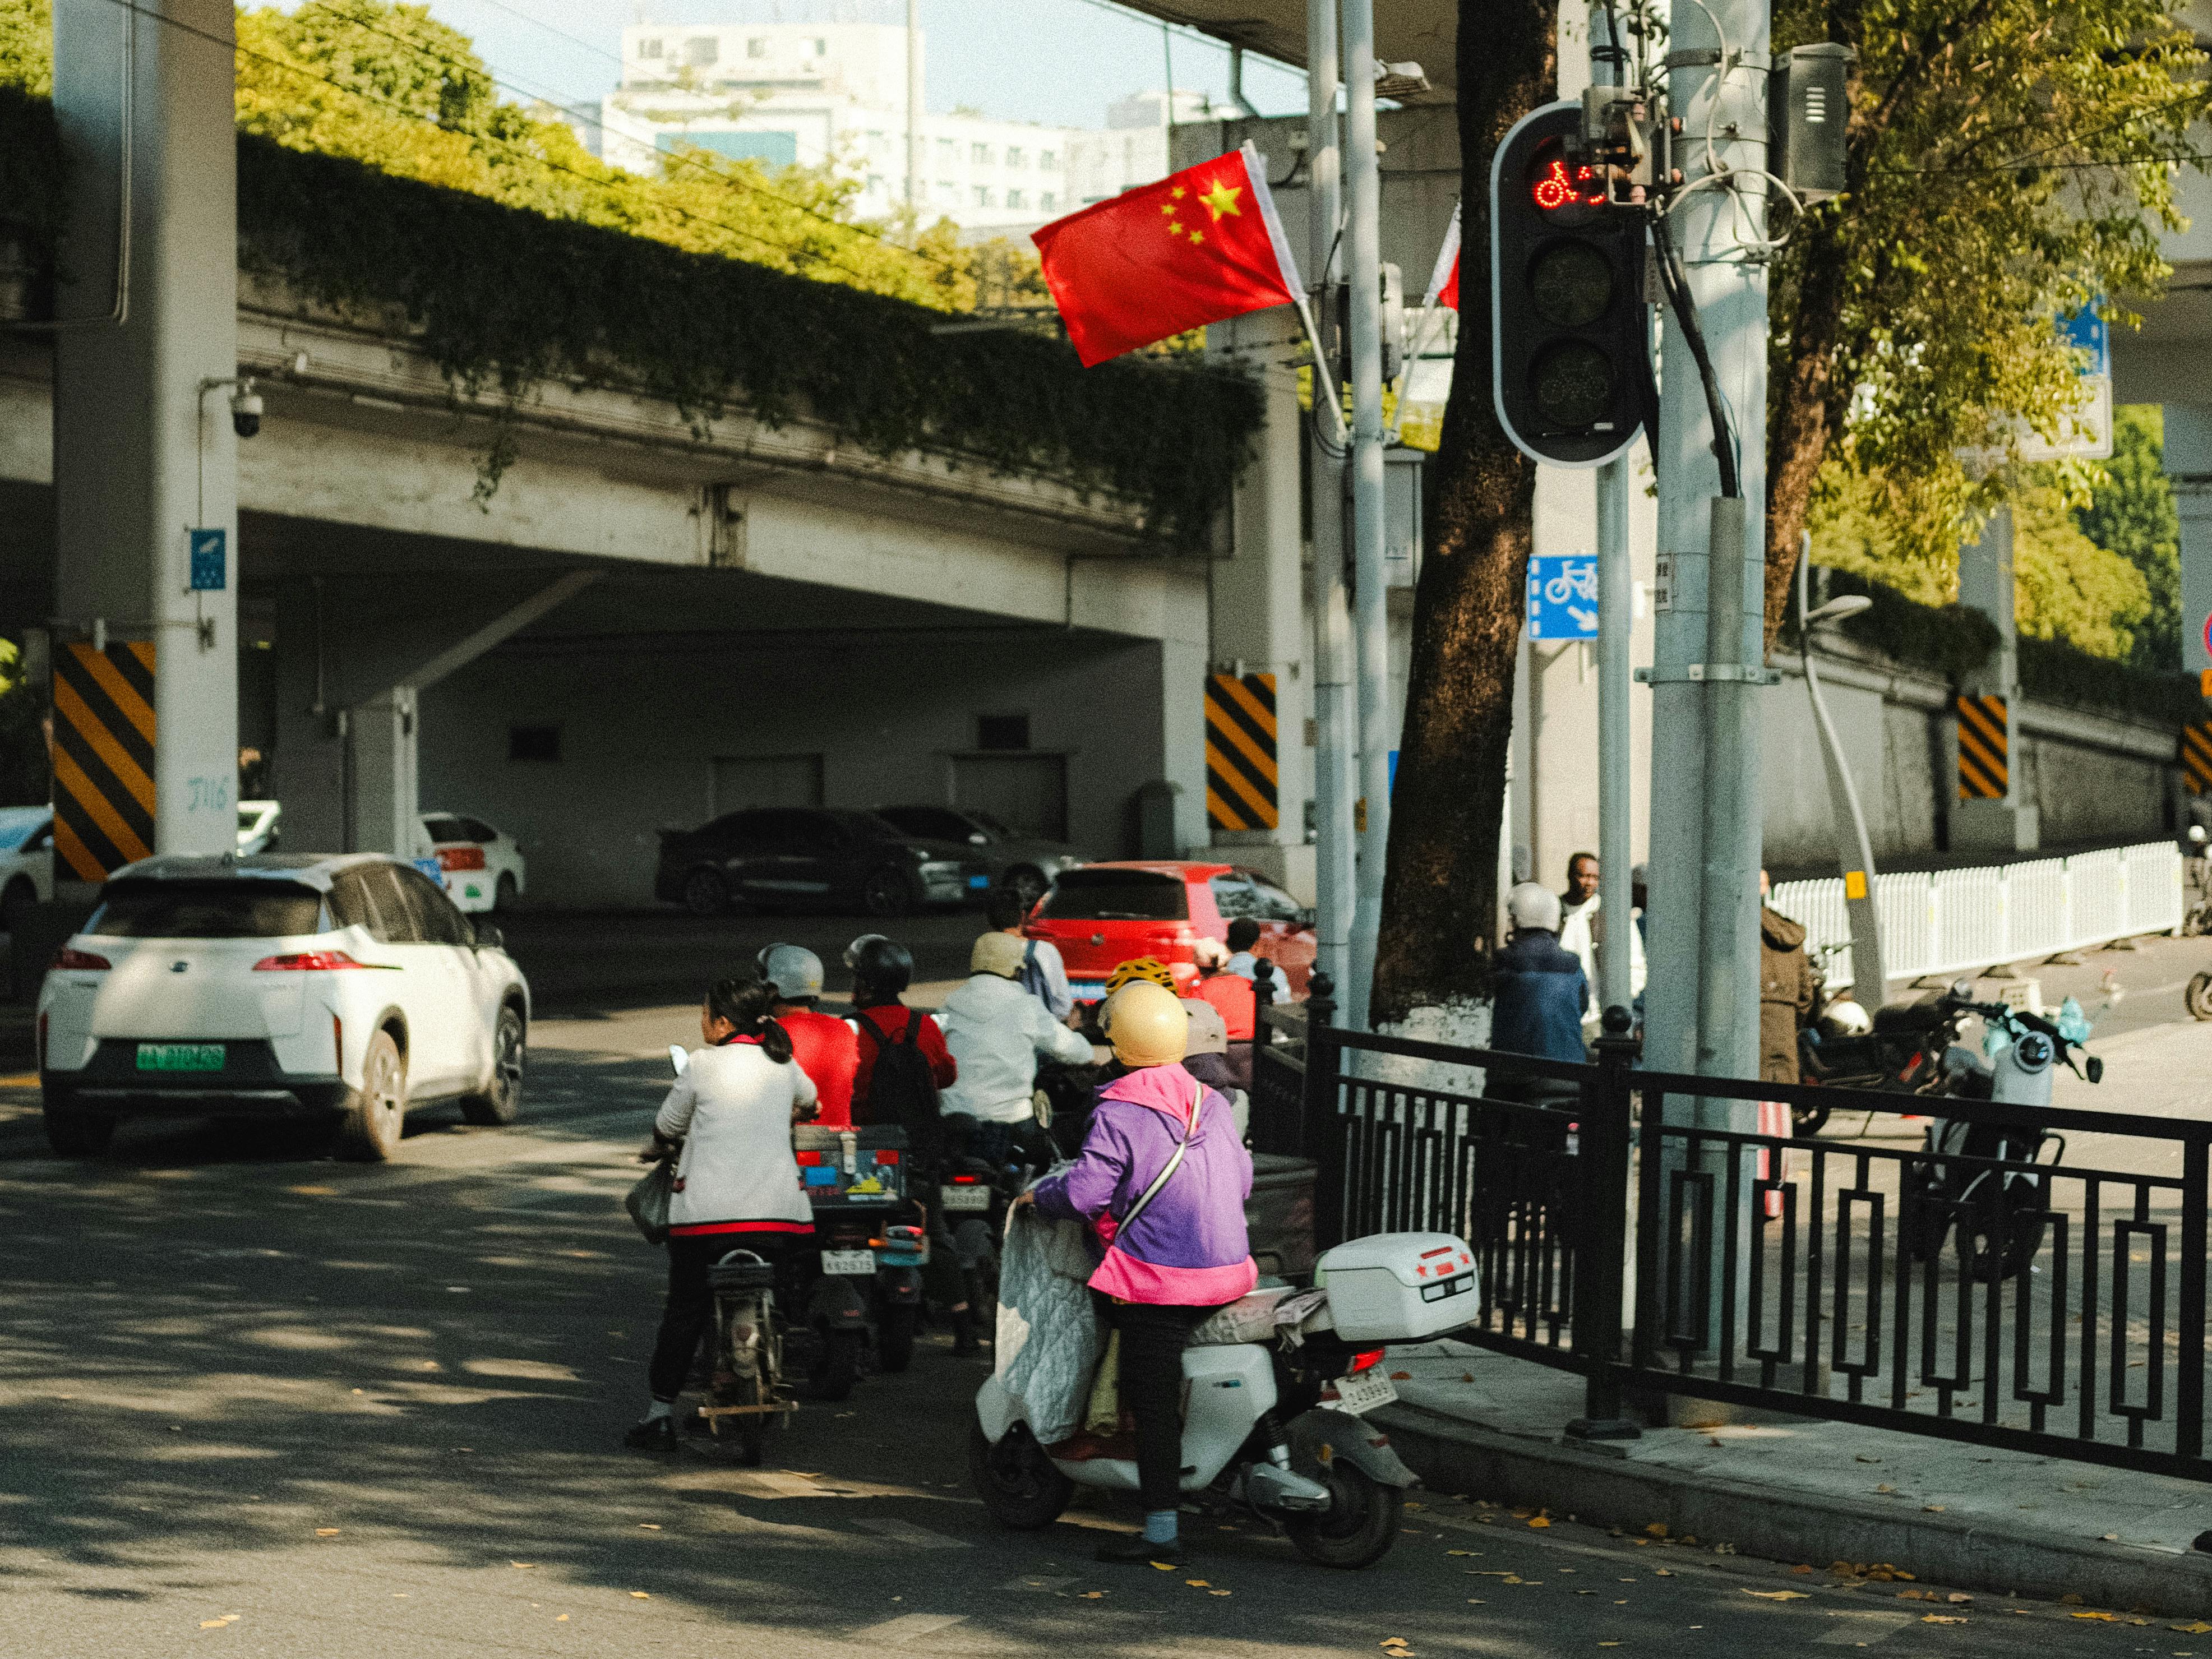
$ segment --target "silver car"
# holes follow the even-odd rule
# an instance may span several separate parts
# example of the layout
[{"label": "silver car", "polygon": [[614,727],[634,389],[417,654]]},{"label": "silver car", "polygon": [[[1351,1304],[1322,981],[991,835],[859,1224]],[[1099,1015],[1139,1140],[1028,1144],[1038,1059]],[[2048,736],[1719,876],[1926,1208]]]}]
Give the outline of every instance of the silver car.
[{"label": "silver car", "polygon": [[988,813],[976,810],[934,805],[909,805],[879,807],[875,811],[907,835],[968,845],[989,872],[994,887],[1018,895],[1025,909],[1034,907],[1061,871],[1080,867],[1089,861],[1070,845],[1019,834]]}]

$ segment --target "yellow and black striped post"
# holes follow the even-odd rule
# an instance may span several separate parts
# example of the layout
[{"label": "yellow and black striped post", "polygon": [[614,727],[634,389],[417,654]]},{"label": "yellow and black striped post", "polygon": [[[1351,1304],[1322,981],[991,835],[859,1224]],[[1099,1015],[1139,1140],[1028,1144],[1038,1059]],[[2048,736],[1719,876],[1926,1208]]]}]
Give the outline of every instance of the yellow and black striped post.
[{"label": "yellow and black striped post", "polygon": [[2189,724],[2183,727],[2180,745],[2180,762],[2187,785],[2191,793],[2201,794],[2212,793],[2212,721]]},{"label": "yellow and black striped post", "polygon": [[1206,691],[1206,740],[1208,822],[1212,830],[1232,831],[1274,829],[1279,823],[1278,757],[1274,674],[1209,676]]},{"label": "yellow and black striped post", "polygon": [[82,881],[97,882],[124,865],[150,855],[155,841],[155,645],[150,641],[122,641],[97,652],[89,643],[69,642],[54,659],[55,848],[70,874]]},{"label": "yellow and black striped post", "polygon": [[1978,799],[2002,799],[2008,794],[2008,700],[2001,695],[1960,693],[1956,699],[1958,737],[1958,797],[1962,800]]}]

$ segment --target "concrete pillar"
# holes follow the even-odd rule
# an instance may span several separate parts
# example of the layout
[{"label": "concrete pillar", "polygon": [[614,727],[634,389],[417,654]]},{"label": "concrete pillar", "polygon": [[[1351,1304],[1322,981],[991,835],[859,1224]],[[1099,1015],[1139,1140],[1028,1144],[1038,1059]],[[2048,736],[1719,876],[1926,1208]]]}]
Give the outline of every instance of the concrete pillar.
[{"label": "concrete pillar", "polygon": [[[112,640],[151,640],[155,644],[154,844],[161,853],[222,853],[235,846],[237,770],[235,440],[227,400],[237,363],[233,11],[225,0],[167,0],[163,21],[105,0],[56,0],[54,103],[70,168],[70,216],[60,262],[73,276],[61,295],[53,403],[58,616],[65,635],[88,635],[98,621]],[[191,531],[222,532],[226,568],[220,590],[192,591]],[[118,264],[127,268],[122,320],[115,322]]]},{"label": "concrete pillar", "polygon": [[349,848],[414,856],[420,835],[418,821],[416,696],[413,686],[401,685],[387,689],[348,711],[351,766]]},{"label": "concrete pillar", "polygon": [[1960,556],[1960,599],[1962,605],[1982,614],[1998,629],[1999,647],[1960,689],[1966,694],[2005,699],[2006,793],[2000,798],[1960,798],[1955,763],[1951,789],[1950,850],[2008,856],[2039,847],[2039,809],[2025,798],[2025,760],[2019,741],[2019,690],[2013,513],[2008,505],[1991,515],[1977,542],[1962,545]]},{"label": "concrete pillar", "polygon": [[2172,487],[2179,517],[2181,575],[2181,649],[2183,670],[2196,675],[2212,667],[2212,653],[2207,651],[2205,638],[2208,619],[2212,619],[2212,405],[2168,404],[2164,406],[2163,465]]},{"label": "concrete pillar", "polygon": [[1277,732],[1278,817],[1273,829],[1233,830],[1208,826],[1212,856],[1262,871],[1306,903],[1315,902],[1315,850],[1306,841],[1307,805],[1314,793],[1313,751],[1304,743],[1311,702],[1309,635],[1304,612],[1301,466],[1304,426],[1294,372],[1286,364],[1300,337],[1295,313],[1285,307],[1208,328],[1209,352],[1239,357],[1259,378],[1266,400],[1266,417],[1254,462],[1237,487],[1232,507],[1231,556],[1212,565],[1211,654],[1212,673],[1273,676]]}]

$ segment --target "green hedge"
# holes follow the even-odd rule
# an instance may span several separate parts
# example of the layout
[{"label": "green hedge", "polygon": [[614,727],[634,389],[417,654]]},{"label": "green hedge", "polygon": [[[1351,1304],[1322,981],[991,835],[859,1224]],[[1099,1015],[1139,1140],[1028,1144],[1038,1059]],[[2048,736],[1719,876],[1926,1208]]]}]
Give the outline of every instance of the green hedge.
[{"label": "green hedge", "polygon": [[[2016,645],[2022,696],[2039,702],[2179,725],[2206,719],[2206,706],[2194,679],[2184,674],[2149,672],[2082,652],[2068,643],[2021,636]],[[1842,633],[1905,664],[1927,669],[1955,685],[1985,663],[1999,644],[1998,630],[1985,617],[1956,604],[1934,608],[1851,573],[1832,569],[1826,574],[1831,595],[1863,594],[1875,600],[1871,609],[1839,624]]]},{"label": "green hedge", "polygon": [[[740,407],[775,424],[804,416],[826,423],[842,441],[884,456],[925,446],[996,473],[1038,473],[1136,507],[1151,538],[1181,547],[1202,544],[1248,459],[1264,413],[1258,386],[1235,370],[1138,358],[1085,370],[1065,343],[1014,331],[933,335],[945,314],[859,290],[536,214],[242,134],[238,147],[240,267],[280,279],[307,298],[339,307],[399,309],[452,386],[463,392],[495,391],[513,404],[550,379],[623,385],[674,402],[703,437],[713,421]],[[27,227],[34,252],[50,252],[64,197],[49,103],[0,86],[0,216]]]}]

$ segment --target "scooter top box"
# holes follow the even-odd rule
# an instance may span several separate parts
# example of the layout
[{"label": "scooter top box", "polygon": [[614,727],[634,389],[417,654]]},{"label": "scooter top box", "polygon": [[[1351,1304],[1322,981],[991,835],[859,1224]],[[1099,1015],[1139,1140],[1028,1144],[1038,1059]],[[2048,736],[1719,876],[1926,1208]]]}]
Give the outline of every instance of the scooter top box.
[{"label": "scooter top box", "polygon": [[1328,1290],[1329,1318],[1339,1337],[1355,1341],[1409,1341],[1423,1340],[1463,1327],[1475,1318],[1479,1304],[1476,1275],[1470,1247],[1456,1237],[1441,1232],[1400,1232],[1370,1236],[1342,1243],[1322,1254],[1316,1266],[1316,1284]]},{"label": "scooter top box", "polygon": [[873,1126],[846,1130],[828,1129],[804,1124],[793,1127],[793,1148],[802,1186],[812,1205],[853,1204],[890,1205],[904,1197],[907,1133],[898,1127]]}]

